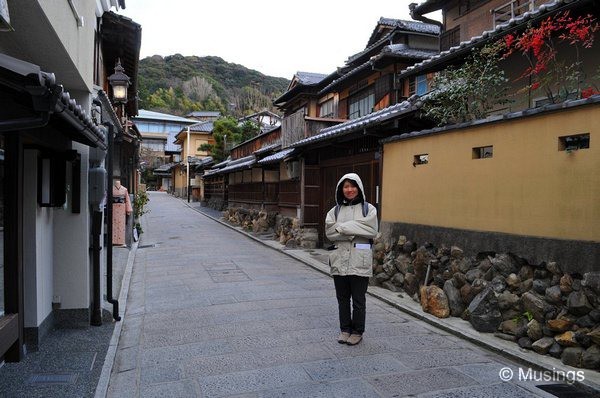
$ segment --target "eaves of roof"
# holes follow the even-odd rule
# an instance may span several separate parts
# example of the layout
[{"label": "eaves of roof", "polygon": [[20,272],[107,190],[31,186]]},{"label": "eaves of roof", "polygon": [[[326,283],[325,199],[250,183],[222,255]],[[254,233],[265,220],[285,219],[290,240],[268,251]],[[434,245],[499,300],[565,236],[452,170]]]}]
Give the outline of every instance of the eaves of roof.
[{"label": "eaves of roof", "polygon": [[294,155],[292,154],[297,150],[294,148],[288,148],[268,156],[258,161],[258,164],[269,164],[278,162],[286,158],[287,157]]},{"label": "eaves of roof", "polygon": [[511,120],[532,116],[537,116],[547,113],[554,112],[566,109],[589,105],[600,105],[600,94],[583,99],[570,100],[555,104],[550,104],[536,108],[531,108],[516,112],[490,116],[484,119],[479,119],[457,124],[443,126],[430,129],[416,131],[393,136],[379,140],[383,144],[435,134],[445,133],[454,130]]},{"label": "eaves of roof", "polygon": [[178,162],[174,162],[170,163],[167,163],[158,167],[153,170],[153,172],[168,172],[173,168],[179,164],[181,164]]},{"label": "eaves of roof", "polygon": [[135,122],[136,121],[146,120],[157,121],[174,122],[188,124],[195,124],[199,121],[194,119],[189,119],[174,115],[157,112],[148,110],[140,109],[137,116],[133,118]]},{"label": "eaves of roof", "polygon": [[416,95],[402,102],[364,116],[359,118],[350,120],[344,123],[329,127],[320,130],[319,134],[303,139],[292,144],[289,146],[295,148],[305,146],[334,138],[338,138],[367,128],[377,124],[380,124],[386,121],[399,118],[409,114],[421,108],[422,104],[422,99]]},{"label": "eaves of roof", "polygon": [[480,35],[474,37],[467,41],[462,42],[458,45],[450,48],[420,62],[408,67],[399,73],[399,78],[404,78],[418,73],[426,69],[430,69],[449,61],[462,56],[468,53],[473,49],[521,28],[525,27],[527,24],[544,18],[549,14],[571,6],[575,4],[587,0],[554,0],[544,4],[532,11],[527,12],[504,23],[499,25],[494,29],[489,31],[485,31]]},{"label": "eaves of roof", "polygon": [[256,163],[256,157],[253,155],[251,155],[246,157],[230,161],[226,167],[216,170],[215,172],[209,174],[220,174],[229,173],[240,170],[249,168]]},{"label": "eaves of roof", "polygon": [[373,57],[368,61],[351,70],[342,76],[332,82],[319,91],[318,95],[323,95],[342,82],[355,75],[370,68],[378,61],[384,58],[420,59],[425,59],[430,57],[439,52],[435,51],[422,50],[409,48],[402,44],[395,44],[386,46],[385,46],[380,53]]},{"label": "eaves of roof", "polygon": [[282,142],[278,141],[276,142],[265,146],[253,152],[256,155],[260,156],[270,152],[274,150],[282,148],[281,147],[281,143]]},{"label": "eaves of roof", "polygon": [[[0,53],[0,88],[6,88],[7,92],[26,97],[33,105],[37,118],[33,117],[26,119],[3,120],[0,124],[0,131],[11,131],[44,126],[52,119],[64,124],[65,128],[59,129],[72,140],[104,150],[108,147],[104,128],[99,127],[86,111],[79,105],[61,85],[57,84],[54,74],[41,71],[40,66]],[[2,91],[2,96],[9,96]]]},{"label": "eaves of roof", "polygon": [[[414,21],[410,21],[414,25],[420,25],[427,26],[427,28],[419,29],[415,29],[410,27],[405,24],[401,25],[395,24],[388,25],[394,27],[394,29],[383,36],[378,40],[369,45],[363,50],[347,58],[346,64],[349,64],[358,59],[392,38],[395,34],[402,33],[410,33],[414,34],[417,33],[424,35],[438,37],[440,32],[440,27],[436,25],[422,23]],[[380,22],[386,18],[380,18]],[[373,30],[375,35],[377,29]],[[407,23],[408,21],[400,21]]]},{"label": "eaves of roof", "polygon": [[316,94],[320,87],[327,84],[338,76],[339,76],[339,72],[336,70],[322,79],[318,82],[313,84],[299,84],[294,87],[290,90],[284,93],[279,97],[273,101],[273,105],[281,104],[286,102],[304,92],[307,94]]}]

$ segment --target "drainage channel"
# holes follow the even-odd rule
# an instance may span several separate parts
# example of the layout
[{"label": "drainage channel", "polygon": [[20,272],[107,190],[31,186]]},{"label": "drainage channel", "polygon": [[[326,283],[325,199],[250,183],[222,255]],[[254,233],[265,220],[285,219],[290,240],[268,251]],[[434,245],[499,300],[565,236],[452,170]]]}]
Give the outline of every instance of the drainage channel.
[{"label": "drainage channel", "polygon": [[35,374],[31,375],[27,381],[27,384],[32,385],[47,385],[70,384],[74,384],[77,379],[77,373],[62,373],[60,374]]},{"label": "drainage channel", "polygon": [[537,388],[542,390],[559,398],[572,398],[595,397],[600,397],[600,393],[593,393],[581,390],[572,385],[564,384],[546,384],[544,385],[536,385]]},{"label": "drainage channel", "polygon": [[153,248],[158,246],[158,244],[154,243],[153,244],[149,244],[141,245],[138,246],[138,249]]}]

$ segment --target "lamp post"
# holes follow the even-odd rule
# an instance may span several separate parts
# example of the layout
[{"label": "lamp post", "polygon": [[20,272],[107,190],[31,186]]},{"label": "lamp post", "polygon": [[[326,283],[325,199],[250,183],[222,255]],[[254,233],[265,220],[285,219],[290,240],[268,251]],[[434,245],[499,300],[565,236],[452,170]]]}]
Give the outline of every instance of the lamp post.
[{"label": "lamp post", "polygon": [[[116,321],[120,320],[119,311],[118,300],[114,299],[112,293],[113,265],[112,234],[113,229],[112,218],[113,210],[112,212],[113,194],[112,188],[113,180],[114,129],[116,127],[109,121],[107,134],[108,140],[106,161],[107,169],[107,204],[106,208],[107,228],[107,236],[109,240],[106,246],[106,291],[107,301],[113,305],[113,316]],[[113,95],[112,99],[114,103],[119,105],[120,108],[127,102],[127,90],[130,83],[130,78],[125,73],[118,58],[115,68],[115,73],[111,75],[107,78],[112,88]],[[97,324],[101,324],[101,315],[100,310],[98,307],[96,318]],[[98,270],[93,270],[97,274],[99,282],[100,271],[98,265]],[[120,116],[122,119],[125,112],[119,109]],[[124,127],[127,124],[123,123]]]},{"label": "lamp post", "polygon": [[121,65],[120,59],[118,59],[115,68],[114,67],[115,72],[107,78],[111,86],[113,91],[113,101],[116,103],[123,104],[127,102],[127,91],[130,84],[130,78],[124,73],[124,69]]}]

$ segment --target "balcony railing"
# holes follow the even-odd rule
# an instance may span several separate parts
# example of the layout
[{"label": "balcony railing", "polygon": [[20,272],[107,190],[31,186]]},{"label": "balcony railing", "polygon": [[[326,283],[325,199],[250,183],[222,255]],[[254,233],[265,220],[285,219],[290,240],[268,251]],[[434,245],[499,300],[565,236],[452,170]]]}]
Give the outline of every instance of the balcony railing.
[{"label": "balcony railing", "polygon": [[493,16],[494,28],[498,25],[506,22],[528,11],[532,11],[535,7],[535,0],[513,0],[491,11]]}]

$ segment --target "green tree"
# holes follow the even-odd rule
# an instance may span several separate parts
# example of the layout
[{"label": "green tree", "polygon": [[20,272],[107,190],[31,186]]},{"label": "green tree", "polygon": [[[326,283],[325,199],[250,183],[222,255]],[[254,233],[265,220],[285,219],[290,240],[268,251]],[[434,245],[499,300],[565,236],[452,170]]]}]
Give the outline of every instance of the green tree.
[{"label": "green tree", "polygon": [[430,117],[439,125],[464,122],[469,120],[485,118],[491,110],[498,105],[510,102],[507,96],[507,79],[503,71],[498,64],[500,60],[499,54],[503,47],[503,43],[495,43],[473,51],[464,64],[459,67],[449,68],[436,76],[433,82],[433,90],[424,98],[423,109],[425,116]]},{"label": "green tree", "polygon": [[203,144],[198,149],[202,151],[208,151],[215,161],[216,163],[226,159],[229,153],[229,148],[241,142],[242,142],[242,130],[238,125],[236,119],[229,117],[223,117],[214,122],[212,134],[215,144]]},{"label": "green tree", "polygon": [[260,133],[260,128],[258,124],[250,120],[246,120],[240,127],[241,135],[241,142],[247,141],[248,140],[254,137]]}]

